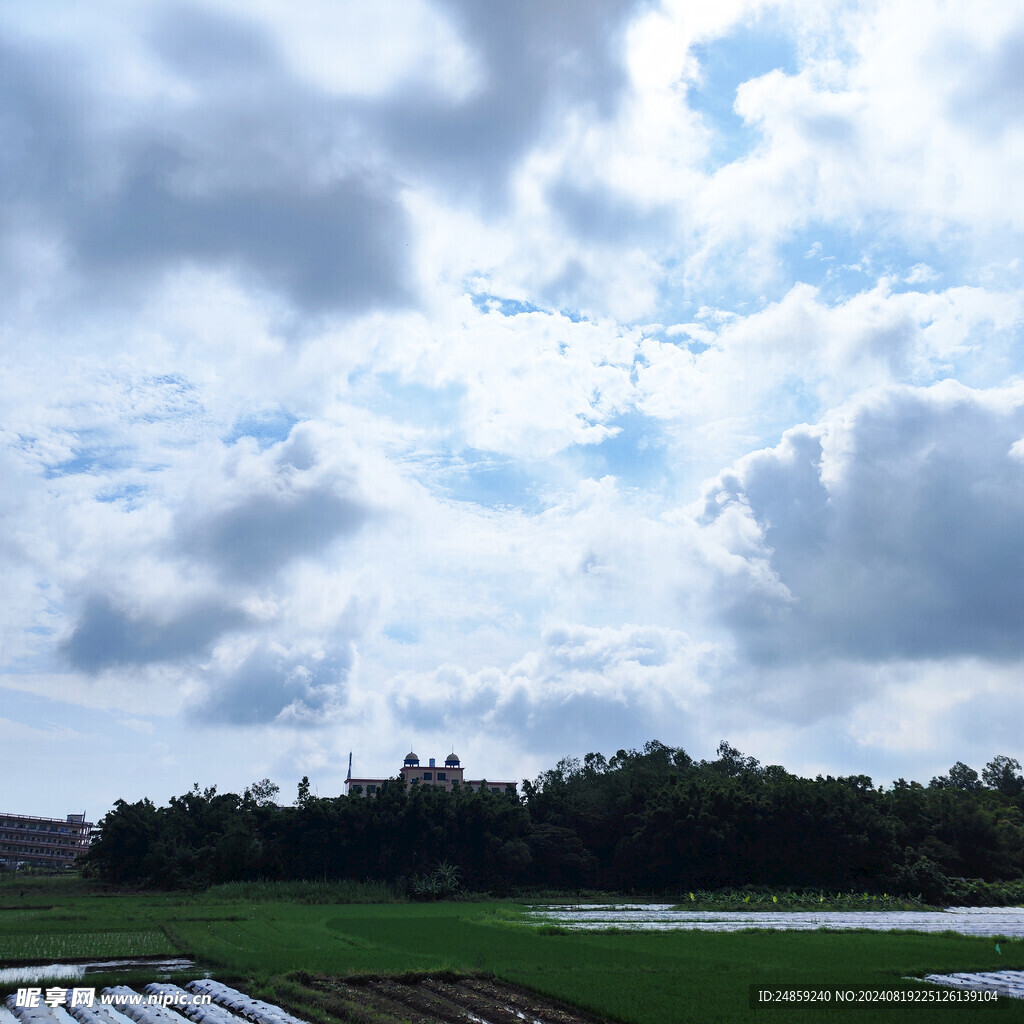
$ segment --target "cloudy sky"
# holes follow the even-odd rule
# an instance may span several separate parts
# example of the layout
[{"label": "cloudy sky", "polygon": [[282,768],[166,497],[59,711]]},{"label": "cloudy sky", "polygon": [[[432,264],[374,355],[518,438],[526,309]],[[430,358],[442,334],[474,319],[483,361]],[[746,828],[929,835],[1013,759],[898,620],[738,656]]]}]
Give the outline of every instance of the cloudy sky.
[{"label": "cloudy sky", "polygon": [[4,3],[0,44],[0,574],[0,810],[100,816],[116,798],[164,800],[197,782],[234,790],[269,775],[290,801],[303,774],[322,796],[341,792],[350,750],[356,775],[393,774],[410,746],[424,758],[458,751],[471,776],[529,778],[561,757],[662,741],[711,758],[720,740],[797,772],[929,779],[960,759],[980,769],[997,752],[1024,758],[1024,265],[1024,7],[1001,0],[866,2],[707,0],[355,0]]}]

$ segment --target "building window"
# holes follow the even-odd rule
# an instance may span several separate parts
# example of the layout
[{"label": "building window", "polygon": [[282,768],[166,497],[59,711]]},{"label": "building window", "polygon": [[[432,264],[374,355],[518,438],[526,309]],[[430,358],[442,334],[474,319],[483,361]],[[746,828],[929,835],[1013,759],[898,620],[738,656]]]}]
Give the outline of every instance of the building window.
[{"label": "building window", "polygon": [[371,784],[367,786],[367,794],[374,794],[377,790],[377,786]]},{"label": "building window", "polygon": [[437,781],[447,781],[447,772],[437,772]]},{"label": "building window", "polygon": [[432,772],[423,772],[422,776],[423,780],[432,781]]}]

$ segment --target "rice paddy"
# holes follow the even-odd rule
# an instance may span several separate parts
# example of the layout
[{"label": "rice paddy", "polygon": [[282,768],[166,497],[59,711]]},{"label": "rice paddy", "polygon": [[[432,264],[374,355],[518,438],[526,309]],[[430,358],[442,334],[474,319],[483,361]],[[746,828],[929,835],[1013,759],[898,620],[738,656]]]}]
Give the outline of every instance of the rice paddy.
[{"label": "rice paddy", "polygon": [[[683,931],[633,932],[616,929],[588,932],[540,925],[527,916],[527,908],[511,902],[329,903],[322,888],[302,903],[299,889],[277,899],[274,887],[198,895],[93,895],[58,880],[49,891],[27,889],[19,896],[0,883],[0,967],[24,960],[104,955],[155,955],[176,952],[207,964],[213,977],[281,1006],[313,1024],[336,1024],[347,1019],[340,1008],[364,990],[376,1000],[393,999],[395,979],[435,979],[433,992],[468,979],[527,992],[579,1009],[579,1017],[637,1024],[724,1024],[735,1021],[798,1021],[808,1024],[835,1019],[833,1007],[782,1008],[749,1006],[750,986],[814,988],[921,990],[924,974],[1024,969],[1024,941],[944,934],[751,930],[722,934]],[[951,1008],[900,1004],[843,1008],[843,1021],[952,1020]],[[998,1004],[971,1006],[962,1019],[1024,1022],[1024,1001],[1003,999]]]},{"label": "rice paddy", "polygon": [[[138,931],[80,931],[34,932],[10,935],[0,934],[0,962],[35,961],[48,960],[56,963],[82,958],[165,956],[174,953],[175,949],[165,934],[155,930]],[[4,912],[0,910],[0,927],[5,923]]]}]

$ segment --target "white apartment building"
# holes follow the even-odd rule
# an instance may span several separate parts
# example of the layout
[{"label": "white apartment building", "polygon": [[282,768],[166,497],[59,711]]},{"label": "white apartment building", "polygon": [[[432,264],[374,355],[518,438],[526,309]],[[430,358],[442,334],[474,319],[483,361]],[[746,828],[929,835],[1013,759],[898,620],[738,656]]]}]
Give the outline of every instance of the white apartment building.
[{"label": "white apartment building", "polygon": [[68,868],[88,850],[93,824],[85,820],[85,814],[70,814],[64,819],[0,813],[0,866],[12,869],[19,867]]}]

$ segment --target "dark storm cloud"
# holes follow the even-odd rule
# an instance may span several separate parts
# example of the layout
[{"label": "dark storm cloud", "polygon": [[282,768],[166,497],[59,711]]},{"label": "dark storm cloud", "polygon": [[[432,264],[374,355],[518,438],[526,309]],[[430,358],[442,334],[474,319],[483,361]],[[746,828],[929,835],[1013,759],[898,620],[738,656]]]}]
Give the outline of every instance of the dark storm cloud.
[{"label": "dark storm cloud", "polygon": [[351,643],[341,643],[322,657],[295,654],[278,650],[269,645],[262,645],[252,652],[238,668],[222,679],[211,678],[211,692],[206,700],[192,709],[193,716],[213,724],[252,725],[275,721],[283,712],[292,724],[315,724],[322,719],[322,713],[340,698],[343,685],[354,663],[354,648]]},{"label": "dark storm cloud", "polygon": [[248,495],[231,507],[188,524],[183,530],[179,543],[181,551],[189,557],[211,564],[226,578],[243,583],[259,582],[276,572],[294,559],[317,554],[337,538],[354,533],[367,519],[367,511],[360,504],[339,496],[326,484],[296,493],[259,493]]},{"label": "dark storm cloud", "polygon": [[[942,386],[927,391],[900,389],[864,402],[848,419],[825,428],[795,427],[780,446],[747,458],[738,470],[722,476],[707,497],[704,525],[713,529],[723,516],[739,514],[755,522],[764,545],[760,551],[741,551],[750,572],[720,577],[718,594],[724,619],[749,657],[763,664],[836,656],[873,661],[958,655],[1005,659],[1024,655],[1024,463],[1010,449],[1024,435],[1024,406],[965,389]],[[774,577],[765,579],[764,559]]]},{"label": "dark storm cloud", "polygon": [[86,602],[73,632],[62,648],[62,653],[74,668],[91,673],[118,666],[142,666],[155,663],[180,661],[206,653],[222,634],[246,627],[249,618],[240,611],[211,602],[200,602],[168,620],[159,620],[149,615],[130,613],[118,607],[105,595],[92,595]]},{"label": "dark storm cloud", "polygon": [[371,108],[378,128],[390,150],[432,176],[442,187],[461,192],[469,188],[488,200],[499,196],[514,162],[542,130],[551,111],[562,105],[583,102],[604,116],[611,114],[627,79],[614,47],[627,16],[641,6],[634,0],[565,0],[559,3],[535,0],[509,4],[480,3],[475,0],[441,0],[437,6],[451,17],[457,31],[483,64],[483,86],[464,100],[452,101],[410,90]]}]

